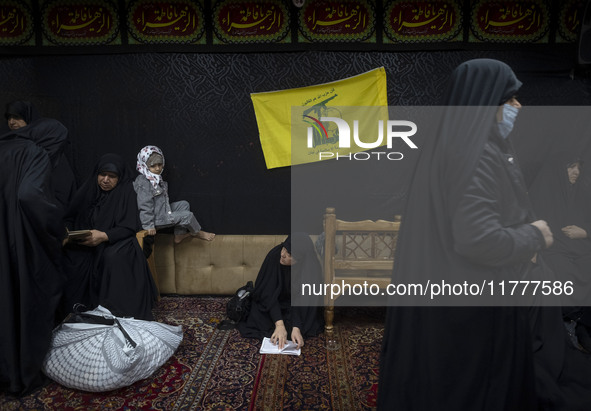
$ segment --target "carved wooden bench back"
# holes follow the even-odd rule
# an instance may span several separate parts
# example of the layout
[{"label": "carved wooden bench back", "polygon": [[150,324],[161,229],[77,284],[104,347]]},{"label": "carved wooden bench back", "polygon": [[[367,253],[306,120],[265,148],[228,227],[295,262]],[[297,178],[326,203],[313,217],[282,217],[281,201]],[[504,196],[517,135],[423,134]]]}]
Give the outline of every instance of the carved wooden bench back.
[{"label": "carved wooden bench back", "polygon": [[[352,286],[359,284],[376,284],[382,289],[386,288],[390,282],[397,238],[400,225],[400,218],[398,217],[393,221],[380,220],[346,221],[337,219],[334,208],[328,207],[324,216],[324,230],[325,234],[324,249],[324,276],[325,284],[348,284]],[[325,298],[325,319],[327,332],[332,332],[334,313],[334,301],[328,294]]]}]

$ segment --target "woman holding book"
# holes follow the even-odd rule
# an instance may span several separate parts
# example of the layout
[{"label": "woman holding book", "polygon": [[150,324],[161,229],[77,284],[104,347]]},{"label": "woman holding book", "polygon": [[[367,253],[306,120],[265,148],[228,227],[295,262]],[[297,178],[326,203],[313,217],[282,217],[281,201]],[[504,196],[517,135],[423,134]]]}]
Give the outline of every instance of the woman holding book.
[{"label": "woman holding book", "polygon": [[316,283],[321,280],[321,268],[310,237],[304,233],[293,233],[282,243],[274,247],[267,255],[262,265],[256,280],[252,300],[252,305],[247,318],[238,324],[238,329],[243,337],[257,338],[270,337],[272,343],[277,344],[281,350],[289,339],[301,349],[304,345],[304,338],[317,335],[323,330],[324,324],[319,306],[309,305],[292,304],[292,287],[296,287],[295,291],[297,295],[298,289],[297,284]]},{"label": "woman holding book", "polygon": [[116,315],[148,320],[153,320],[151,309],[157,297],[157,291],[145,257],[135,237],[139,227],[137,203],[130,172],[125,165],[121,157],[115,154],[106,154],[100,158],[91,176],[75,195],[66,218],[66,225],[69,230],[90,230],[89,234],[78,239],[68,241],[65,248],[65,268],[67,276],[67,284],[65,292],[65,306],[66,314],[72,310],[75,304],[80,303],[91,309],[99,305],[104,306]]}]

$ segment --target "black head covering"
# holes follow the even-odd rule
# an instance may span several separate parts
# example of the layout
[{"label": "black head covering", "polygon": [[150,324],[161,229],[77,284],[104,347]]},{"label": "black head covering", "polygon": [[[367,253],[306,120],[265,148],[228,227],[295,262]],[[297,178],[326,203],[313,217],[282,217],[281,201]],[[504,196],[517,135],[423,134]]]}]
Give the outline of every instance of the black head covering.
[{"label": "black head covering", "polygon": [[298,263],[305,261],[311,256],[315,255],[315,250],[312,242],[308,234],[303,232],[294,232],[287,237],[284,242],[281,243],[281,246],[286,248],[286,249]]},{"label": "black head covering", "polygon": [[303,232],[293,232],[286,241],[285,246],[296,262],[292,267],[293,276],[292,274],[292,305],[297,306],[323,306],[322,296],[302,294],[303,286],[310,285],[319,287],[323,282],[322,268],[319,261],[314,244],[308,234]]},{"label": "black head covering", "polygon": [[[429,144],[434,150],[424,154],[432,156],[438,167],[434,167],[444,180],[445,188],[450,190],[449,207],[453,209],[470,178],[486,142],[491,135],[497,136],[496,113],[500,105],[516,94],[522,84],[507,64],[491,59],[476,59],[460,64],[453,72],[441,105],[443,106],[441,120],[431,136],[436,138],[435,144]],[[458,107],[470,107],[465,110]]]},{"label": "black head covering", "polygon": [[[386,319],[379,373],[378,409],[534,409],[535,399],[530,328],[520,307],[441,307],[447,303],[455,305],[460,299],[453,297],[449,300],[441,295],[431,299],[420,296],[415,299],[408,294],[392,296]],[[490,179],[512,184],[518,173],[515,167],[501,166],[507,152],[498,142],[495,119],[499,106],[519,88],[520,83],[507,65],[495,60],[479,59],[465,62],[454,70],[439,113],[431,119],[432,126],[425,137],[410,188],[397,242],[392,284],[419,284],[429,290],[429,285],[460,284],[495,279],[505,274],[504,268],[471,261],[456,252],[455,230],[452,221],[472,182],[486,184],[484,179],[474,179],[475,173],[489,174]],[[474,199],[474,205],[481,200],[495,202],[493,188],[482,187],[491,198]],[[515,187],[511,186],[501,193],[501,197],[510,197]],[[476,221],[482,216],[474,212],[469,221]],[[483,294],[476,303],[487,301],[487,296]],[[403,303],[416,304],[408,307],[395,306]],[[524,210],[519,206],[519,216]]]},{"label": "black head covering", "polygon": [[[397,245],[394,274],[396,282],[399,274],[408,278],[425,279],[438,272],[445,279],[442,268],[455,266],[451,261],[457,258],[453,249],[451,218],[474,172],[487,140],[497,137],[496,112],[503,101],[516,93],[521,84],[511,69],[500,61],[488,59],[477,59],[462,63],[453,72],[438,115],[430,125],[410,187]],[[428,258],[417,253],[428,253]]]},{"label": "black head covering", "polygon": [[286,248],[286,249],[290,254],[292,253],[291,240],[291,235],[286,238],[286,239],[281,245]]},{"label": "black head covering", "polygon": [[304,232],[295,232],[290,234],[282,244],[295,260],[295,263],[292,267],[292,271],[295,270],[297,277],[302,279],[303,281],[312,279],[310,277],[316,278],[320,276],[320,266],[314,245],[309,235]]},{"label": "black head covering", "polygon": [[119,183],[131,181],[131,171],[128,165],[124,161],[122,157],[117,154],[109,153],[102,156],[97,163],[93,172],[97,178],[100,172],[112,172],[116,174],[119,178]]},{"label": "black head covering", "polygon": [[509,66],[504,63],[497,60],[489,59],[473,59],[465,62],[459,65],[454,71],[443,98],[441,102],[442,105],[463,106],[498,106],[504,103],[516,94],[522,84],[517,78]]},{"label": "black head covering", "polygon": [[39,118],[39,114],[31,102],[27,101],[14,101],[7,104],[5,112],[5,118],[8,119],[10,115],[15,115],[21,117],[28,125]]},{"label": "black head covering", "polygon": [[64,147],[67,143],[68,131],[64,125],[55,119],[43,118],[37,118],[31,122],[27,122],[27,126],[16,130],[12,130],[0,136],[0,140],[8,139],[18,137],[30,140],[34,142],[39,146],[45,149],[49,155],[53,165],[56,166],[60,158],[64,152]]},{"label": "black head covering", "polygon": [[[308,234],[301,232],[296,232],[289,235],[284,242],[273,248],[269,253],[263,265],[255,286],[255,298],[260,298],[263,300],[276,301],[280,290],[281,270],[290,270],[292,286],[299,287],[299,284],[306,283],[318,283],[321,279],[321,267],[313,243]],[[285,247],[295,260],[295,263],[289,267],[281,266],[280,261],[281,249]]]},{"label": "black head covering", "polygon": [[[242,336],[258,338],[271,336],[275,327],[274,322],[279,318],[283,319],[289,334],[291,334],[291,327],[298,327],[304,337],[315,335],[322,331],[324,326],[321,314],[318,308],[322,301],[322,297],[314,296],[304,301],[293,297],[301,293],[301,283],[313,283],[318,284],[321,280],[321,269],[313,243],[308,234],[304,233],[292,233],[286,240],[269,251],[263,263],[257,276],[251,309],[246,321],[238,323],[238,328]],[[296,259],[294,264],[290,266],[280,265],[281,252],[284,247]]]},{"label": "black head covering", "polygon": [[[591,234],[591,182],[584,167],[576,154],[568,152],[559,152],[554,155],[539,172],[531,186],[529,192],[533,206],[537,217],[548,222],[554,237],[554,243],[551,250],[576,255],[583,255],[591,253],[591,240],[575,241],[568,238],[562,233],[561,228],[570,225],[575,225],[584,229]],[[580,173],[574,185],[569,182],[567,168],[575,162],[579,163]]]},{"label": "black head covering", "polygon": [[118,176],[119,176],[121,171],[119,167],[116,164],[108,162],[108,163],[101,164],[98,169],[99,173],[104,172],[109,172],[114,173]]},{"label": "black head covering", "polygon": [[[132,195],[133,189],[131,177],[131,171],[119,154],[108,153],[102,156],[95,166],[91,175],[81,187],[73,198],[67,217],[71,229],[97,229],[105,231],[115,226],[126,226],[137,230],[137,217],[127,210],[137,210],[137,205],[130,204],[137,199]],[[101,171],[108,171],[116,173],[119,178],[117,185],[111,190],[107,192],[103,191],[98,184],[98,176]]]}]

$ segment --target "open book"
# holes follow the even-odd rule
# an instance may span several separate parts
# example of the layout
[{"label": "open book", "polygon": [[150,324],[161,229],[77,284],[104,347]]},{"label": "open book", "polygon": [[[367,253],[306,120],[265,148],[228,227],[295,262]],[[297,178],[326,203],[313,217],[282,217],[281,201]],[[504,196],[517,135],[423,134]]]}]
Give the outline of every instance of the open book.
[{"label": "open book", "polygon": [[78,230],[74,231],[68,231],[68,238],[71,240],[81,240],[90,235],[91,234],[91,230]]},{"label": "open book", "polygon": [[297,344],[289,340],[287,342],[282,350],[280,350],[278,345],[272,343],[269,337],[264,337],[259,353],[264,354],[275,354],[300,355],[301,353],[301,349],[297,348]]}]

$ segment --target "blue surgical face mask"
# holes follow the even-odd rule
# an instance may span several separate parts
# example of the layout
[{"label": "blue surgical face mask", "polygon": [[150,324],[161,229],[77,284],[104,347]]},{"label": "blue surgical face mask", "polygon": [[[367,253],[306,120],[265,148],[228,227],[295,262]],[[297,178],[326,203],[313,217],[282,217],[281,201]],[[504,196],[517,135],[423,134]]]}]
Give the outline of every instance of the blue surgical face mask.
[{"label": "blue surgical face mask", "polygon": [[500,134],[503,138],[507,138],[512,130],[519,110],[515,107],[508,104],[503,104],[503,115],[502,121],[497,123]]}]

